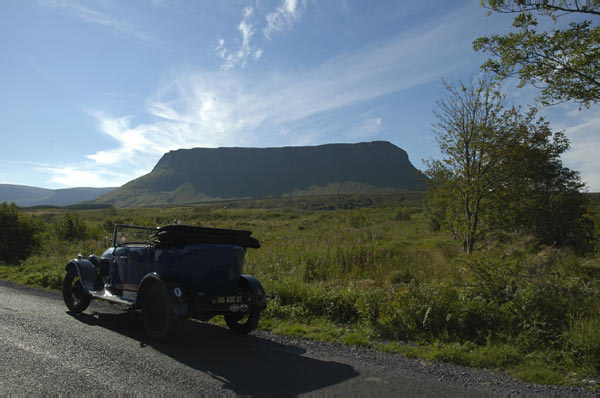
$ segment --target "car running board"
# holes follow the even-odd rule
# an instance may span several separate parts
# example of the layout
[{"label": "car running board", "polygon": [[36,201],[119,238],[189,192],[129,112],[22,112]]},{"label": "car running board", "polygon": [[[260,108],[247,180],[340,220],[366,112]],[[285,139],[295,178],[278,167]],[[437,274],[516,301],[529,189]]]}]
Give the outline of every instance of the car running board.
[{"label": "car running board", "polygon": [[128,305],[130,306],[135,304],[135,298],[130,301],[113,294],[108,291],[104,289],[100,291],[91,291],[89,292],[93,298],[95,298],[109,301],[120,304]]}]

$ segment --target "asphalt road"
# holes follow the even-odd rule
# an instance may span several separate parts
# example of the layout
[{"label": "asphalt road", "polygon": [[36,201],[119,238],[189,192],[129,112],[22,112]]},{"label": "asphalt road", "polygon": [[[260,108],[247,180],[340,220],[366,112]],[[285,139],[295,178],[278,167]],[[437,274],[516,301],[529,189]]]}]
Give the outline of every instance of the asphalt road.
[{"label": "asphalt road", "polygon": [[117,393],[158,394],[292,396],[305,394],[332,396],[440,396],[468,397],[473,396],[576,396],[591,394],[582,390],[543,386],[520,382],[502,374],[421,360],[408,359],[400,356],[337,344],[321,343],[257,332],[249,336],[238,336],[221,327],[198,322],[185,321],[170,343],[156,344],[145,337],[140,316],[104,302],[93,302],[82,315],[69,314],[59,293],[23,287],[0,280],[0,395],[39,393],[113,394]]}]

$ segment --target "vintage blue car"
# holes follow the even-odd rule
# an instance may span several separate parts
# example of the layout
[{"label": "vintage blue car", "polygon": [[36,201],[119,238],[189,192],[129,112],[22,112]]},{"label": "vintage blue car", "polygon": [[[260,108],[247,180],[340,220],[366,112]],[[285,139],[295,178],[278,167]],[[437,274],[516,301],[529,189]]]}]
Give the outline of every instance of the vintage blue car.
[{"label": "vintage blue car", "polygon": [[180,319],[191,317],[205,322],[217,315],[224,315],[228,327],[235,333],[246,334],[256,329],[261,313],[266,307],[266,294],[260,282],[254,276],[241,274],[247,248],[260,248],[260,243],[248,231],[173,225],[157,228],[117,224],[114,228],[112,244],[99,258],[94,255],[84,258],[80,255],[67,264],[63,287],[63,298],[69,310],[75,313],[84,312],[92,298],[105,300],[141,310],[145,331],[153,340],[167,340]]}]

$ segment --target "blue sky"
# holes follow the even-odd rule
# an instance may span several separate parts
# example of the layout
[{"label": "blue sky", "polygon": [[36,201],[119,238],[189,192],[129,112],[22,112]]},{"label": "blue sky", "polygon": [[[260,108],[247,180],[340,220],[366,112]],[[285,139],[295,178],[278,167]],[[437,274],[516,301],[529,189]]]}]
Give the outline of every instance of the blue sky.
[{"label": "blue sky", "polygon": [[[81,186],[118,186],[150,171],[164,153],[178,148],[233,146],[260,147],[388,140],[406,150],[415,167],[423,169],[422,159],[440,157],[431,127],[435,102],[445,94],[442,77],[451,82],[476,76],[485,56],[472,51],[472,41],[482,35],[509,31],[512,16],[486,14],[477,1],[449,1],[254,0],[250,1],[168,0],[137,1],[7,0],[0,1],[0,137],[0,182],[54,188]],[[562,158],[569,167],[580,171],[590,191],[600,191],[600,107],[580,110],[572,103],[544,109],[555,130],[565,129],[573,148]],[[514,82],[507,82],[506,89],[515,104],[530,104],[537,93],[533,88],[516,89]]]}]

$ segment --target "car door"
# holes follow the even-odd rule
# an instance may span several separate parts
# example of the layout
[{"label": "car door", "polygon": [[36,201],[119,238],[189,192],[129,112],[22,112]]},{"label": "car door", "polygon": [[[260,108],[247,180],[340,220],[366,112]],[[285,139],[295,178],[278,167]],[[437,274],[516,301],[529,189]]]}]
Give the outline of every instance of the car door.
[{"label": "car door", "polygon": [[124,268],[125,284],[128,290],[137,290],[143,278],[151,271],[154,254],[153,252],[154,248],[148,245],[128,246],[127,258],[123,260],[125,266]]},{"label": "car door", "polygon": [[111,269],[112,285],[116,288],[122,289],[124,284],[127,280],[126,274],[126,270],[128,265],[129,251],[129,246],[120,246],[115,249],[113,253],[114,263],[113,261],[114,268]]}]

